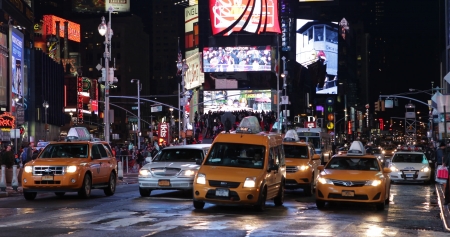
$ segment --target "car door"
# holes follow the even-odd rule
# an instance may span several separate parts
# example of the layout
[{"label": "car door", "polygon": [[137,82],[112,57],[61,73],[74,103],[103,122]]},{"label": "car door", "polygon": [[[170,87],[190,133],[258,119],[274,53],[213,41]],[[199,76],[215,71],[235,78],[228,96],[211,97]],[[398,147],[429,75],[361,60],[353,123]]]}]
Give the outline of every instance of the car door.
[{"label": "car door", "polygon": [[112,155],[111,151],[104,145],[102,144],[98,144],[99,146],[99,150],[102,158],[100,163],[101,165],[101,173],[100,171],[101,177],[101,182],[108,182],[111,170],[112,170],[112,167],[116,164],[113,164],[113,159],[111,159]]},{"label": "car door", "polygon": [[91,161],[90,169],[92,176],[92,182],[93,184],[97,184],[102,182],[102,177],[101,173],[102,167],[102,159],[98,144],[93,144],[91,148]]}]

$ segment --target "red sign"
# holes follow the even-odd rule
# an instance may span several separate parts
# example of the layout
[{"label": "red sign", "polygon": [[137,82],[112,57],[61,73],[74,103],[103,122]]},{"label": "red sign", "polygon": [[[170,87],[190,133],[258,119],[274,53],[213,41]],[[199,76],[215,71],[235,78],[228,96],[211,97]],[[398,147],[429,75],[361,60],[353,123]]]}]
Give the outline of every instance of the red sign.
[{"label": "red sign", "polygon": [[6,128],[11,129],[15,128],[15,120],[16,118],[9,112],[4,112],[4,113],[0,115],[0,128]]},{"label": "red sign", "polygon": [[82,94],[83,90],[83,79],[81,76],[77,78],[77,111],[78,123],[81,124],[83,123],[83,98]]},{"label": "red sign", "polygon": [[162,123],[160,123],[158,127],[158,132],[159,140],[163,139],[165,141],[168,143],[169,143],[170,135],[170,131],[169,124],[164,122]]},{"label": "red sign", "polygon": [[76,42],[80,42],[81,37],[80,36],[80,25],[75,23],[56,16],[52,15],[45,15],[44,14],[43,19],[44,22],[42,27],[43,33],[43,35],[56,35],[56,21],[60,21],[60,29],[59,36],[64,39],[64,33],[65,29],[64,22],[68,21],[68,39]]},{"label": "red sign", "polygon": [[316,128],[316,122],[305,122],[305,128]]},{"label": "red sign", "polygon": [[281,33],[278,18],[278,0],[210,0],[209,2],[210,16],[213,35],[220,34],[229,35],[233,32],[238,32],[243,31],[251,33],[267,33],[265,32]]},{"label": "red sign", "polygon": [[352,122],[350,119],[348,122],[347,130],[347,134],[352,134]]}]

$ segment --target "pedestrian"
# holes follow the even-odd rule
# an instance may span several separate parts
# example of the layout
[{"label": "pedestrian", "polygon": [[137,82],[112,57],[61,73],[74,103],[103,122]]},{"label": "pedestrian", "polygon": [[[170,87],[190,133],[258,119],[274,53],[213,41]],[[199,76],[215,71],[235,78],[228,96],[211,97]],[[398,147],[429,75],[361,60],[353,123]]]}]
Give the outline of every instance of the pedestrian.
[{"label": "pedestrian", "polygon": [[6,148],[7,149],[3,152],[1,157],[2,161],[2,165],[5,165],[8,169],[13,167],[13,166],[15,163],[14,152],[13,154],[12,148],[9,144]]},{"label": "pedestrian", "polygon": [[144,158],[141,152],[141,150],[137,150],[136,153],[136,160],[139,166],[139,169],[142,168],[144,160]]},{"label": "pedestrian", "polygon": [[30,142],[29,145],[26,150],[26,154],[27,154],[25,163],[22,165],[26,165],[24,164],[32,160],[33,154],[34,142]]}]

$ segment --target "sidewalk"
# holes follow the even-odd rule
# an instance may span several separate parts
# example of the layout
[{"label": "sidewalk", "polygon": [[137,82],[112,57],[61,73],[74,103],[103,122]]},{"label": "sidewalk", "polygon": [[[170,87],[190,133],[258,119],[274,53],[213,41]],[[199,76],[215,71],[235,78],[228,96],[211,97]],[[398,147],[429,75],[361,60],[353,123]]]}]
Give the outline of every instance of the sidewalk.
[{"label": "sidewalk", "polygon": [[[10,183],[8,183],[6,189],[6,191],[0,191],[0,198],[7,197],[22,196],[23,194],[21,183],[19,183],[17,190],[15,190],[12,188]],[[138,182],[138,173],[124,173],[123,178],[122,180],[118,179],[117,181],[117,185],[120,185],[133,184]]]},{"label": "sidewalk", "polygon": [[437,200],[441,211],[441,219],[443,220],[443,224],[446,230],[449,231],[450,231],[450,213],[448,205],[443,205],[445,201],[444,198],[444,191],[441,184],[436,183],[435,185],[436,191],[437,196],[438,196]]}]

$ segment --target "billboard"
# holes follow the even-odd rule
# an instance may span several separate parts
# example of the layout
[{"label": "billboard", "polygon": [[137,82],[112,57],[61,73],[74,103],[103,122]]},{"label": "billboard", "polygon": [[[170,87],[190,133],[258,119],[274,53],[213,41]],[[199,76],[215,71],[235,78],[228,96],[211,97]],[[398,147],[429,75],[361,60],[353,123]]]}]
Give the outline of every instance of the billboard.
[{"label": "billboard", "polygon": [[80,42],[80,25],[78,24],[59,17],[57,17],[53,15],[45,15],[44,14],[43,19],[44,22],[42,27],[43,35],[56,35],[56,21],[59,21],[60,23],[59,37],[64,38],[64,33],[65,29],[64,22],[68,21],[68,39],[76,42]]},{"label": "billboard", "polygon": [[296,61],[304,67],[307,68],[316,90],[316,94],[338,94],[338,25],[334,22],[325,22],[301,19],[297,19],[296,24]]},{"label": "billboard", "polygon": [[194,5],[185,9],[185,49],[188,50],[193,48],[197,48],[199,44],[199,33],[198,16],[199,18],[198,11],[198,5]]},{"label": "billboard", "polygon": [[114,8],[114,12],[129,12],[130,10],[130,1],[132,0],[105,0],[101,1],[95,0],[73,0],[72,3],[72,8],[74,12],[83,13],[99,13],[108,12],[108,10],[110,6]]},{"label": "billboard", "polygon": [[202,110],[206,113],[210,111],[212,112],[221,111],[240,111],[244,110],[249,111],[271,111],[271,107],[273,103],[271,90],[222,90],[218,91],[203,91],[204,110]]},{"label": "billboard", "polygon": [[11,80],[12,103],[14,106],[14,98],[23,98],[23,66],[24,52],[23,48],[24,44],[24,35],[18,30],[12,28],[10,36],[11,36],[10,45],[11,55],[10,59],[11,71],[10,76],[11,74]]},{"label": "billboard", "polygon": [[185,78],[185,88],[187,89],[191,89],[200,86],[204,83],[204,74],[201,69],[201,62],[202,54],[197,50],[199,49],[193,49],[195,50],[187,51],[186,54],[186,62],[189,67],[190,68],[186,71]]},{"label": "billboard", "polygon": [[210,16],[213,35],[221,34],[222,35],[229,35],[234,32],[263,33],[269,32],[280,33],[280,29],[278,17],[278,0],[210,0],[209,3]]},{"label": "billboard", "polygon": [[203,72],[238,72],[261,71],[271,71],[273,63],[272,57],[273,53],[270,51],[272,50],[270,46],[239,46],[237,47],[205,47],[203,50]]}]

